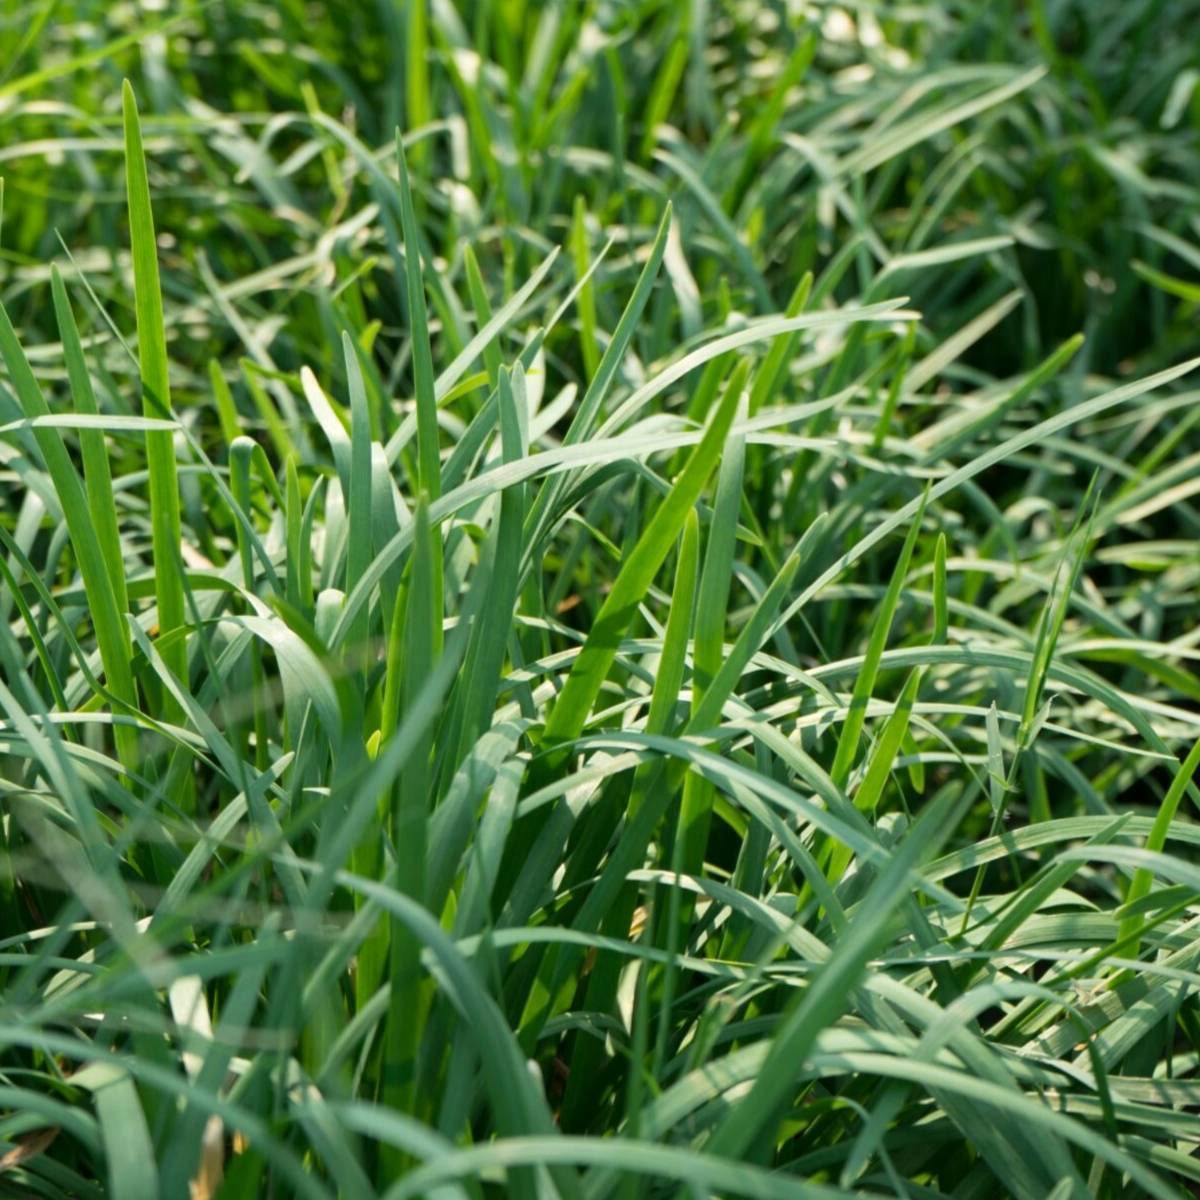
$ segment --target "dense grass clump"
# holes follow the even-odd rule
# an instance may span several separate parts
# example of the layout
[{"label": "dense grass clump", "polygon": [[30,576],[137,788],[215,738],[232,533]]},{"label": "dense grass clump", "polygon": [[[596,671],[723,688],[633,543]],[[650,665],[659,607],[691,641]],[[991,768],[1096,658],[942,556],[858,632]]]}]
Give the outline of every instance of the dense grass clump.
[{"label": "dense grass clump", "polygon": [[1200,510],[1200,358],[1200,5],[1190,0],[770,3],[759,0],[382,0],[378,5],[41,1],[0,9],[0,1195],[185,1200],[246,1197],[635,1200],[657,1197],[1178,1197],[1200,1185],[1200,789]]}]

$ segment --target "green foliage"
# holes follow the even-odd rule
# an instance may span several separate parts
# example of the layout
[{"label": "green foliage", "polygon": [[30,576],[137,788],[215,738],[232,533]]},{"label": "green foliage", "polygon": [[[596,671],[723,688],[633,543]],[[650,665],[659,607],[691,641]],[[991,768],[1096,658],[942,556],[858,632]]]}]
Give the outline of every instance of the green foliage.
[{"label": "green foliage", "polygon": [[896,5],[675,0],[338,4],[40,2],[0,6],[0,959],[0,1197],[646,1200],[661,1196],[1175,1197],[1200,1184],[1200,903],[1197,442],[1200,258],[1200,9],[1196,0],[984,0]]}]

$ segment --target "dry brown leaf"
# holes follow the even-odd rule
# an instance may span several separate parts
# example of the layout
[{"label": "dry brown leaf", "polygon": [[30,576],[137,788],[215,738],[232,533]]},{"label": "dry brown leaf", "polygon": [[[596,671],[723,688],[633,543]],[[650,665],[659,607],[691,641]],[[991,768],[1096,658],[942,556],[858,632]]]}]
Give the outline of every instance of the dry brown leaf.
[{"label": "dry brown leaf", "polygon": [[645,928],[648,915],[648,911],[647,907],[643,905],[639,905],[633,912],[630,928],[630,936],[632,940],[638,938]]},{"label": "dry brown leaf", "polygon": [[0,1156],[0,1173],[10,1170],[26,1162],[44,1152],[55,1139],[60,1131],[57,1126],[32,1132],[10,1150]]},{"label": "dry brown leaf", "polygon": [[219,1190],[223,1181],[224,1157],[224,1132],[222,1120],[216,1116],[211,1116],[207,1122],[203,1138],[200,1164],[196,1176],[189,1183],[190,1200],[212,1200]]}]

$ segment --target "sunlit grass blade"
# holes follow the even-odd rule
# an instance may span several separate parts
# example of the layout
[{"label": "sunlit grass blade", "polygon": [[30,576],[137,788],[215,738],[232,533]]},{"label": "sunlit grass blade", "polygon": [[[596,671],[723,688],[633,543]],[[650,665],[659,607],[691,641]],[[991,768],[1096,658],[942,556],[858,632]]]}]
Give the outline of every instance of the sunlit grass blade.
[{"label": "sunlit grass blade", "polygon": [[864,902],[864,911],[813,981],[793,1004],[772,1043],[772,1053],[745,1100],[722,1119],[707,1148],[714,1154],[725,1156],[744,1154],[759,1138],[773,1137],[780,1108],[795,1083],[795,1064],[802,1062],[818,1031],[827,1027],[846,1006],[851,988],[856,984],[874,950],[886,936],[895,903],[910,886],[909,874],[949,836],[955,820],[953,798],[944,793],[930,804],[879,877]]},{"label": "sunlit grass blade", "polygon": [[[738,517],[742,499],[745,439],[735,434],[724,447],[718,472],[712,519],[707,535],[697,597],[694,630],[692,697],[693,714],[702,706],[706,692],[718,674],[724,658],[724,641]],[[674,845],[675,869],[686,874],[696,873],[702,866],[709,833],[712,799],[710,784],[693,773],[685,781]],[[742,413],[748,400],[743,395],[750,367],[744,359],[735,369],[727,383],[724,404],[732,397]]]},{"label": "sunlit grass blade", "polygon": [[863,663],[857,676],[849,707],[840,734],[830,774],[835,784],[845,783],[857,753],[859,740],[865,719],[867,703],[872,695],[880,663],[920,529],[927,497],[922,497],[896,562],[889,585],[875,618]]},{"label": "sunlit grass blade", "polygon": [[[133,680],[129,639],[101,539],[94,534],[87,495],[58,429],[36,427],[33,434],[49,470],[70,536],[94,620],[95,634],[109,687],[117,701],[131,711],[137,710],[138,703]],[[31,419],[49,415],[49,410],[4,308],[0,304],[0,353],[25,415]],[[120,757],[127,767],[137,767],[140,757],[135,730],[124,724],[115,724],[113,733]]]},{"label": "sunlit grass blade", "polygon": [[[391,1107],[412,1112],[420,1099],[416,1094],[416,1054],[420,1043],[421,1015],[428,1002],[428,991],[421,981],[419,944],[403,924],[393,921],[390,935],[391,955],[390,968],[391,1000],[385,1032],[384,1098]],[[436,620],[440,639],[440,597],[435,594],[436,531],[430,527],[426,502],[422,499],[414,513],[415,535],[413,557],[404,599],[401,713],[410,714],[433,666],[437,653],[431,627]],[[426,829],[428,817],[432,735],[431,728],[414,747],[396,785],[389,829],[397,858],[396,885],[404,895],[423,901],[426,887]]]},{"label": "sunlit grass blade", "polygon": [[[103,434],[98,430],[81,430],[79,436],[83,462],[83,472],[90,510],[96,533],[106,560],[118,610],[123,613],[128,609],[125,569],[109,461]],[[65,287],[57,268],[51,267],[52,294],[76,411],[85,414],[99,414],[77,328]]]},{"label": "sunlit grass blade", "polygon": [[728,389],[668,496],[664,499],[622,567],[593,624],[592,629],[545,723],[544,742],[550,749],[575,737],[582,729],[617,650],[619,640],[635,615],[636,605],[644,595],[717,462],[740,399],[740,389]]},{"label": "sunlit grass blade", "polygon": [[[139,360],[143,395],[143,411],[149,416],[170,417],[171,405],[166,337],[158,265],[158,250],[153,221],[146,162],[137,107],[131,85],[125,81],[122,94],[128,212],[133,265]],[[186,617],[181,571],[181,516],[173,438],[168,431],[146,433],[146,443],[159,631],[164,640],[164,660],[178,677],[186,680],[188,665],[187,642],[169,636],[184,625]],[[171,720],[178,712],[168,699],[162,716]]]},{"label": "sunlit grass blade", "polygon": [[[1158,853],[1163,850],[1180,802],[1200,763],[1200,741],[1196,742],[1177,770],[1155,816],[1154,823],[1145,843],[1145,850]],[[1149,893],[1153,882],[1153,875],[1147,868],[1138,867],[1124,897],[1126,906],[1134,905]],[[1118,938],[1129,939],[1144,925],[1144,916],[1131,914],[1123,919],[1118,931]],[[1138,944],[1133,940],[1126,951],[1126,957],[1137,957]]]}]

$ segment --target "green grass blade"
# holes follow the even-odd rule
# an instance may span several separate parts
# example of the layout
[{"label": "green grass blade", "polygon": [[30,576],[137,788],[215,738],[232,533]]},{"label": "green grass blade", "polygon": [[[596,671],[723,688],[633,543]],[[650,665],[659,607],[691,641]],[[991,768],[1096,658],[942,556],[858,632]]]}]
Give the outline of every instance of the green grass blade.
[{"label": "green grass blade", "polygon": [[[138,336],[138,352],[143,393],[143,410],[147,416],[171,417],[171,405],[166,340],[155,236],[145,155],[136,103],[131,85],[125,81],[122,94],[124,121],[126,179]],[[181,516],[173,438],[169,432],[147,432],[146,443],[159,630],[165,645],[164,661],[179,679],[187,680],[187,642],[168,636],[185,625],[184,592],[181,575]],[[172,720],[179,712],[168,701],[162,716]]]},{"label": "green grass blade", "polygon": [[[351,418],[348,511],[348,534],[344,589],[349,593],[361,578],[371,558],[372,548],[371,494],[372,482],[371,429],[365,388],[357,351],[348,334],[342,333],[342,347],[349,386]],[[348,636],[348,645],[356,649],[367,636],[367,613],[364,609],[356,619],[356,626]]]},{"label": "green grass blade", "polygon": [[598,613],[583,648],[547,718],[543,740],[549,748],[571,740],[581,732],[613,660],[620,639],[634,618],[637,604],[645,594],[712,471],[720,455],[740,397],[738,392],[729,388],[671,490],[627,557]]},{"label": "green grass blade", "polygon": [[922,859],[936,850],[948,836],[955,821],[950,797],[943,795],[932,801],[872,888],[857,919],[815,979],[792,1006],[772,1043],[771,1054],[746,1097],[722,1119],[706,1149],[724,1158],[744,1154],[758,1138],[773,1136],[780,1108],[795,1087],[796,1064],[802,1063],[820,1031],[827,1028],[844,1011],[851,989],[861,977],[872,954],[885,937],[895,904],[911,887],[910,876]]},{"label": "green grass blade", "polygon": [[[1153,825],[1145,843],[1145,850],[1152,852],[1162,852],[1180,802],[1200,763],[1200,741],[1196,742],[1177,770],[1155,816]],[[1140,866],[1135,872],[1125,896],[1125,906],[1131,906],[1149,893],[1153,880],[1151,870]],[[1144,925],[1144,916],[1130,915],[1122,920],[1118,933],[1120,940],[1132,939]],[[1137,956],[1139,942],[1132,940],[1125,956],[1132,958]]]},{"label": "green grass blade", "polygon": [[414,381],[417,415],[418,463],[417,489],[425,491],[433,501],[441,494],[441,470],[437,410],[434,392],[434,374],[419,239],[403,143],[397,131],[396,142],[402,229],[405,251],[406,290],[412,343]]},{"label": "green grass blade", "polygon": [[[108,568],[118,610],[123,613],[128,609],[124,561],[108,456],[102,432],[81,429],[80,438],[85,483],[90,511]],[[51,267],[52,294],[76,412],[99,415],[79,335],[65,287],[57,268]]]},{"label": "green grass blade", "polygon": [[[110,572],[101,544],[93,531],[86,492],[58,430],[35,426],[34,437],[48,467],[62,509],[94,619],[96,637],[109,688],[118,702],[136,712],[138,705],[131,668],[131,650],[124,618],[118,606]],[[25,415],[33,420],[50,413],[5,309],[0,304],[0,353]],[[134,768],[141,763],[135,730],[123,724],[113,727],[119,756],[126,767]]]},{"label": "green grass blade", "polygon": [[92,1092],[108,1161],[108,1194],[116,1200],[157,1200],[160,1194],[154,1149],[134,1081],[126,1072],[106,1064],[96,1064],[86,1069],[87,1084]]},{"label": "green grass blade", "polygon": [[927,498],[926,494],[918,507],[896,563],[890,582],[875,619],[862,666],[856,679],[848,711],[843,724],[830,774],[835,784],[845,783],[856,756],[860,735],[865,719],[867,704],[873,692],[881,658],[885,648],[918,535]]}]

